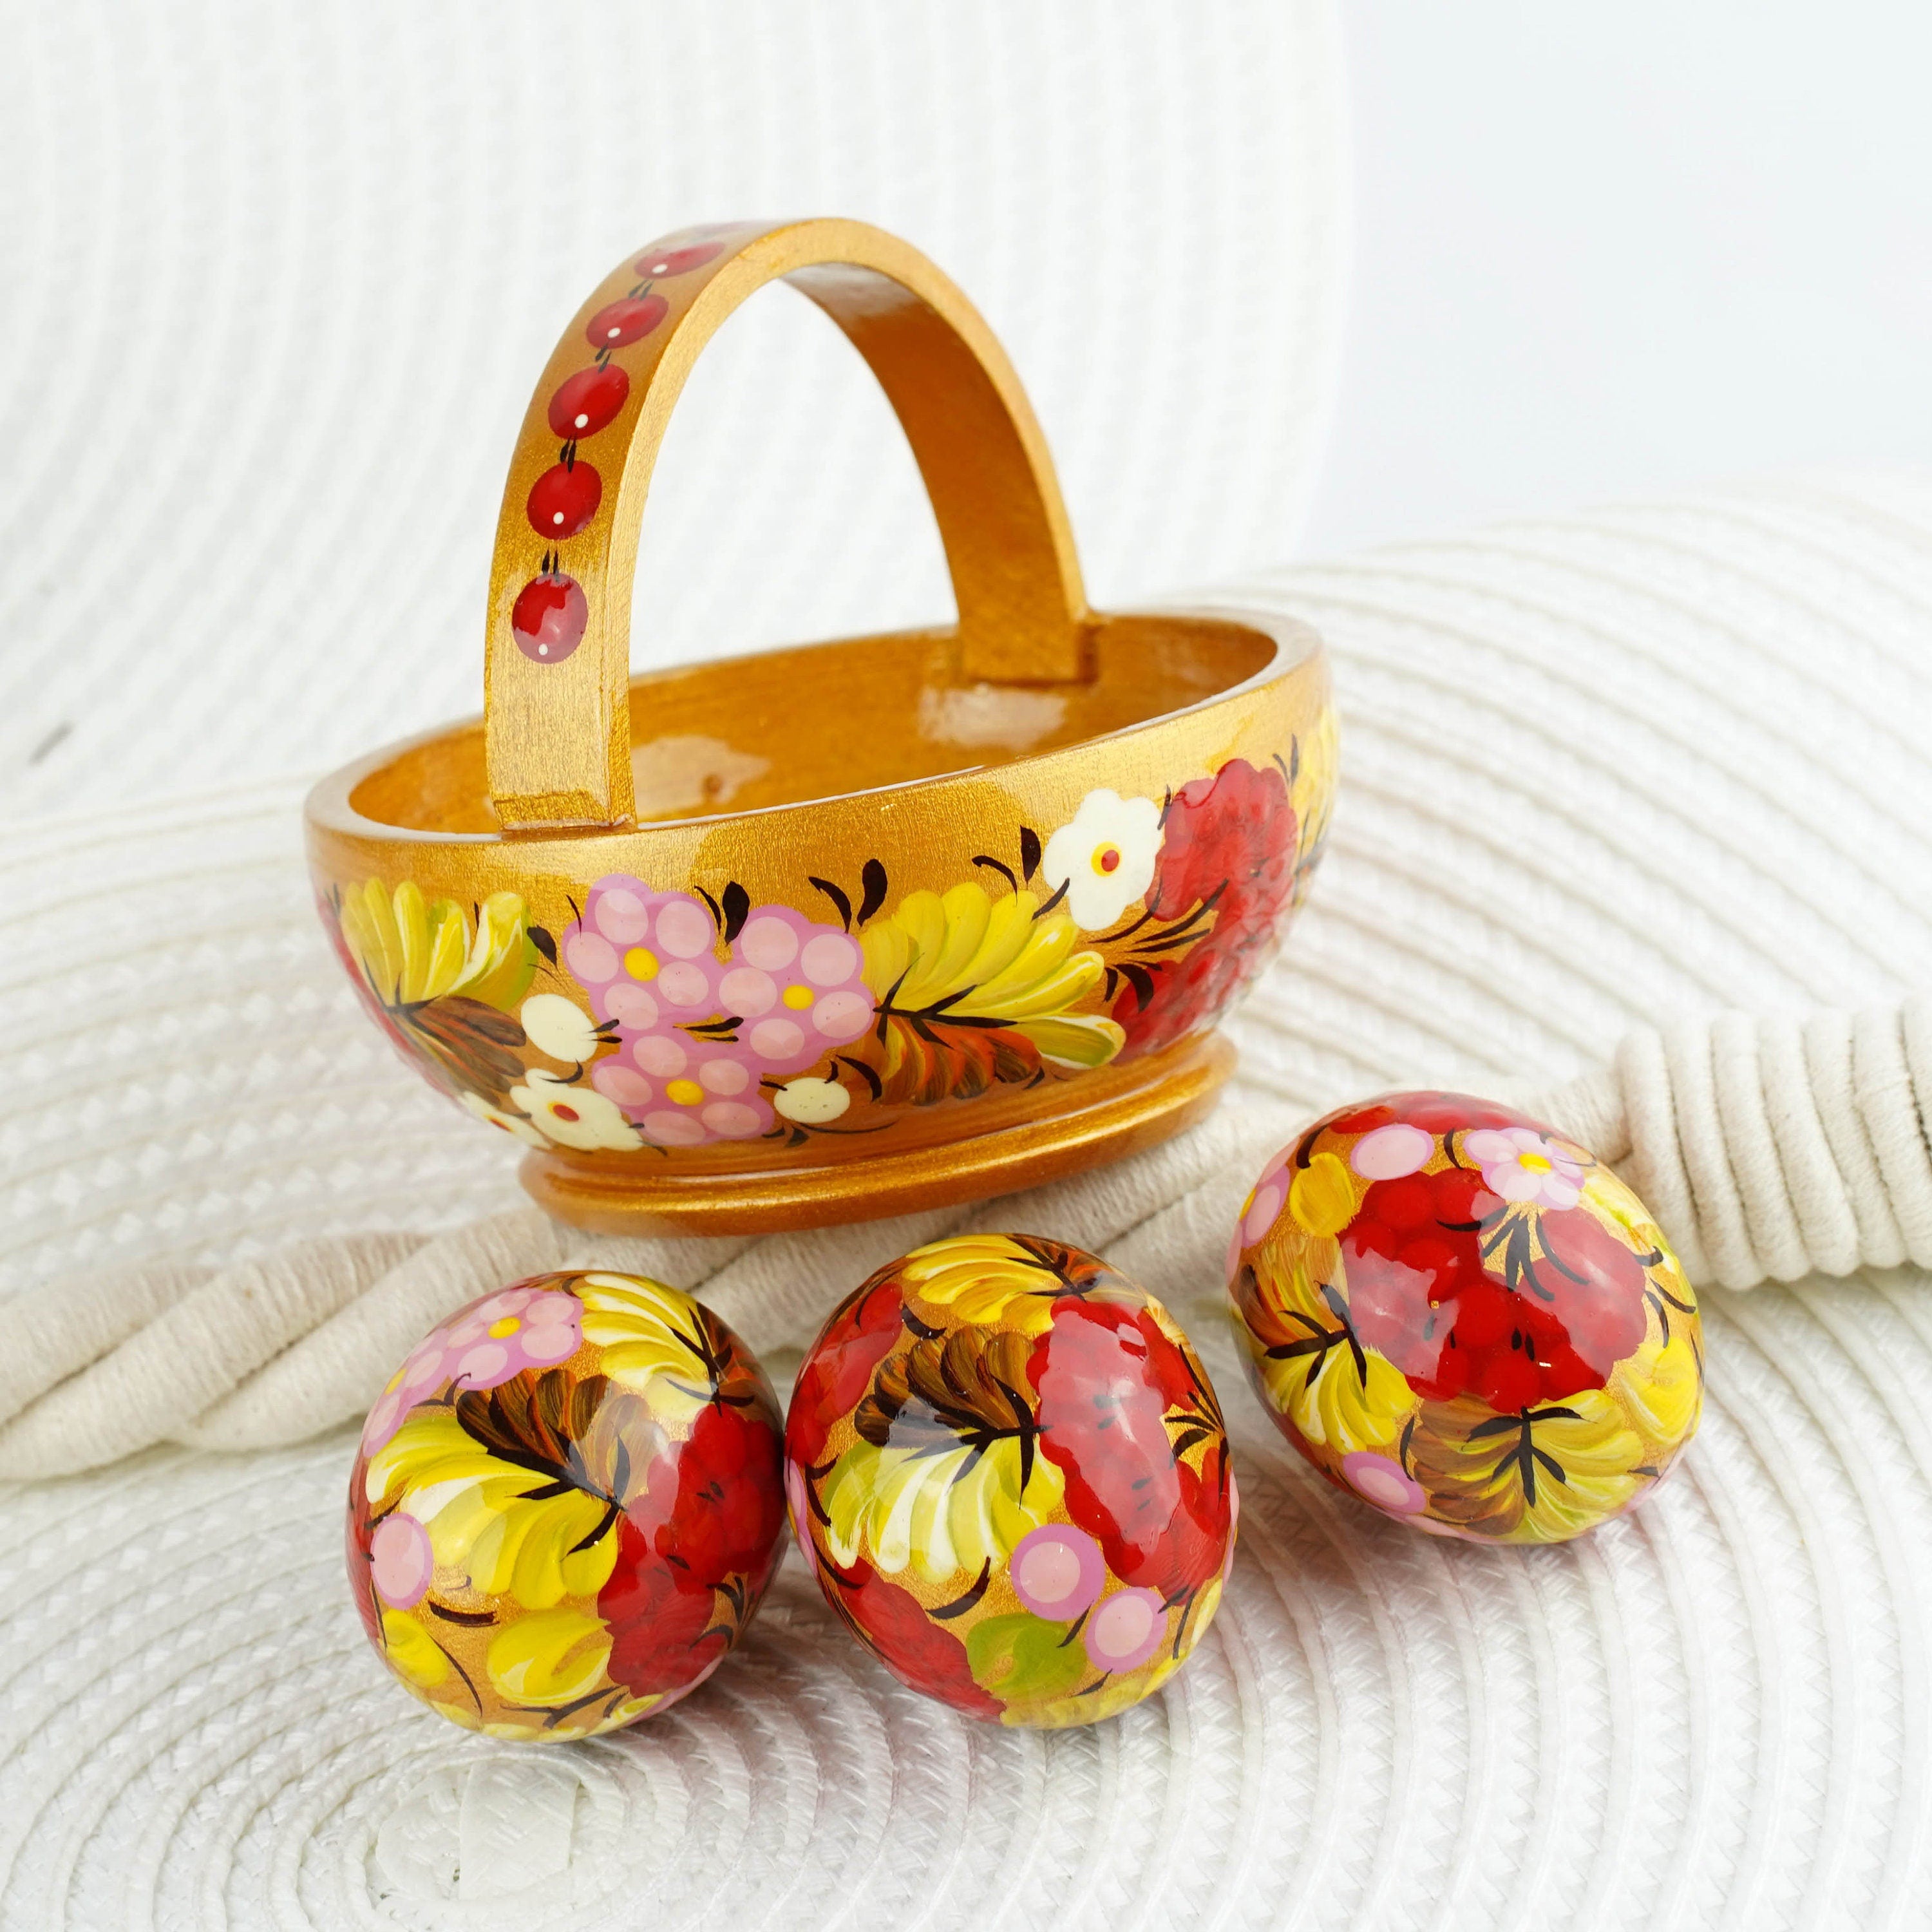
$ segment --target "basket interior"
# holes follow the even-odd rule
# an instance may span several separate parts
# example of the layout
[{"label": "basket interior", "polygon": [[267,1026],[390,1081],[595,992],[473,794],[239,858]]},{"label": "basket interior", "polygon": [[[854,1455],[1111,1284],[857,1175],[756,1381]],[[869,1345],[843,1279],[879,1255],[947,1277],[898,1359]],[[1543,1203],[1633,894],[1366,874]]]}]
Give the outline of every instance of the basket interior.
[{"label": "basket interior", "polygon": [[[954,633],[950,629],[840,640],[643,674],[632,679],[630,694],[632,753],[638,822],[657,823],[792,804],[996,765],[1112,734],[1200,704],[1303,655],[1260,630],[1221,620],[1125,616],[1095,619],[1090,634],[1090,676],[1075,684],[988,685],[959,676]],[[382,824],[423,832],[488,833],[497,829],[486,790],[483,728],[479,720],[409,746],[362,778],[350,795],[353,810]]]}]

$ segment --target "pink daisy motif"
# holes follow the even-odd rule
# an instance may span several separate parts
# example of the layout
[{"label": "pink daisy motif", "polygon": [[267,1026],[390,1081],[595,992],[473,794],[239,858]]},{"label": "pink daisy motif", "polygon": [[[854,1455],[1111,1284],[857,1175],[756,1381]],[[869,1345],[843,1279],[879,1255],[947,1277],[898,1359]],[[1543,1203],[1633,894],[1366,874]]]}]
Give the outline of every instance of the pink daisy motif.
[{"label": "pink daisy motif", "polygon": [[526,1368],[550,1366],[574,1354],[580,1343],[580,1309],[576,1299],[568,1293],[514,1286],[482,1298],[452,1323],[446,1338],[445,1367],[456,1388],[485,1390],[498,1387]]},{"label": "pink daisy motif", "polygon": [[1146,1588],[1121,1588],[1103,1600],[1090,1616],[1083,1630],[1083,1643],[1091,1663],[1106,1672],[1123,1672],[1137,1668],[1158,1648],[1166,1632],[1166,1604],[1158,1593]]},{"label": "pink daisy motif", "polygon": [[1581,1196],[1583,1164],[1534,1128],[1514,1126],[1473,1130],[1464,1137],[1463,1148],[1480,1166],[1486,1187],[1506,1201],[1558,1210],[1574,1208]]},{"label": "pink daisy motif", "polygon": [[591,1067],[590,1082],[655,1146],[674,1148],[753,1138],[771,1130],[776,1118],[766,1091],[862,1035],[873,1021],[874,1001],[862,980],[863,948],[849,934],[781,905],[746,906],[728,945],[710,907],[688,892],[656,890],[631,874],[610,874],[590,888],[582,916],[561,937],[562,962],[584,992],[614,1050]]},{"label": "pink daisy motif", "polygon": [[367,1418],[362,1438],[364,1456],[374,1457],[393,1437],[410,1408],[439,1385],[443,1379],[446,1330],[440,1326],[416,1346],[380,1396]]},{"label": "pink daisy motif", "polygon": [[386,1605],[401,1610],[412,1607],[427,1594],[433,1576],[434,1561],[428,1530],[420,1521],[405,1512],[397,1511],[384,1518],[374,1530],[370,1546],[373,1580],[377,1594]]},{"label": "pink daisy motif", "polygon": [[1387,1513],[1402,1516],[1413,1516],[1425,1508],[1427,1499],[1425,1492],[1396,1460],[1373,1451],[1361,1450],[1345,1456],[1342,1466],[1345,1478],[1361,1496]]},{"label": "pink daisy motif", "polygon": [[1288,1164],[1293,1151],[1292,1145],[1280,1151],[1269,1162],[1244,1202],[1228,1255],[1227,1274],[1231,1282],[1238,1272],[1241,1254],[1263,1240],[1278,1216],[1286,1199],[1288,1186]]},{"label": "pink daisy motif", "polygon": [[415,1348],[378,1398],[365,1422],[362,1444],[364,1456],[373,1458],[392,1439],[411,1408],[447,1382],[459,1389],[487,1389],[500,1386],[525,1367],[550,1366],[568,1358],[580,1343],[580,1312],[574,1297],[560,1292],[514,1285],[477,1301],[432,1330]]},{"label": "pink daisy motif", "polygon": [[802,1472],[797,1462],[788,1456],[785,1464],[784,1484],[791,1528],[801,1554],[805,1556],[808,1564],[814,1561],[809,1532],[808,1503]]},{"label": "pink daisy motif", "polygon": [[1050,1523],[1035,1528],[1016,1545],[1010,1562],[1010,1574],[1017,1596],[1028,1610],[1048,1620],[1069,1621],[1090,1607],[1104,1588],[1107,1574],[1105,1558],[1099,1543],[1084,1532],[1070,1525]]},{"label": "pink daisy motif", "polygon": [[1432,1135],[1412,1124],[1399,1122],[1382,1126],[1364,1135],[1350,1151],[1350,1163],[1355,1172],[1372,1181],[1400,1178],[1420,1171],[1433,1154],[1436,1144]]}]

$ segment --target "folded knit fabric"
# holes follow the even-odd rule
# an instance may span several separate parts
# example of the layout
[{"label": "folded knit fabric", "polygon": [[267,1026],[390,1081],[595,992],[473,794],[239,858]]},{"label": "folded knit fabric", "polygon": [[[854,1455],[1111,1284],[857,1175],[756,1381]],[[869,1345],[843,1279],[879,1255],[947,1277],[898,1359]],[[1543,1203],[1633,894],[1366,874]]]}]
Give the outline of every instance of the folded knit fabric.
[{"label": "folded knit fabric", "polygon": [[[586,1237],[530,1208],[506,1212],[440,1236],[376,1234],[317,1238],[219,1271],[168,1263],[58,1280],[16,1300],[16,1352],[0,1364],[0,1480],[69,1474],[166,1441],[220,1450],[285,1446],[364,1414],[399,1361],[428,1329],[465,1303],[524,1276],[560,1268],[592,1267],[644,1274],[699,1293],[760,1356],[796,1358],[847,1288],[888,1260],[942,1235],[971,1230],[1040,1231],[1106,1254],[1179,1310],[1211,1322],[1227,1237],[1246,1183],[1299,1124],[1292,1108],[1239,1102],[1168,1145],[1074,1181],[966,1208],[764,1238],[628,1240]],[[1741,1014],[1626,1037],[1612,1069],[1523,1101],[1528,1111],[1619,1166],[1658,1214],[1694,1282],[1746,1289],[1763,1282],[1932,1261],[1932,994],[1916,995],[1900,1009],[1754,1023]]]}]

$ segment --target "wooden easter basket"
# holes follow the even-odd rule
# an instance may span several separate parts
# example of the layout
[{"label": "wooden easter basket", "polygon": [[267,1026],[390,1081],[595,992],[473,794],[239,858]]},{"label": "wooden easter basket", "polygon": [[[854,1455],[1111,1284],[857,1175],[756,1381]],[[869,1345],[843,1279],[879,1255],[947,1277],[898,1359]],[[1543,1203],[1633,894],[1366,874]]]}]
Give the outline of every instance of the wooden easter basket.
[{"label": "wooden easter basket", "polygon": [[[420,1072],[482,1119],[530,1144],[522,1178],[538,1202],[575,1224],[609,1232],[748,1232],[900,1213],[1037,1184],[1148,1146],[1203,1115],[1234,1062],[1215,1024],[1273,953],[1319,856],[1335,782],[1334,727],[1319,639],[1279,616],[1091,612],[1046,447],[1011,364],[965,297],[915,249],[861,223],[820,220],[687,230],[628,259],[590,296],[550,358],[512,454],[491,570],[483,716],[366,758],[320,783],[307,802],[308,847],[325,922],[370,1014]],[[957,598],[956,626],[823,643],[632,676],[628,655],[631,591],[646,491],[672,406],[701,347],[749,294],[782,278],[830,314],[871,366],[904,427],[938,518]]]}]

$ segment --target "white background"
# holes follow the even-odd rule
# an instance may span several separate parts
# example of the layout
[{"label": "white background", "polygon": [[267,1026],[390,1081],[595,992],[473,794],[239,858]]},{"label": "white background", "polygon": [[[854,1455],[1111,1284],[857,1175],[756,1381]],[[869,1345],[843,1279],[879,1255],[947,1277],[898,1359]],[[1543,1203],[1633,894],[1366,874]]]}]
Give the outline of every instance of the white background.
[{"label": "white background", "polygon": [[1790,464],[1921,461],[1932,455],[1932,10],[1912,0],[1620,0],[1615,6],[1539,0],[1350,0],[1342,10],[1354,124],[1356,252],[1338,406],[1300,550],[1319,556],[1505,514],[1542,513]]}]

